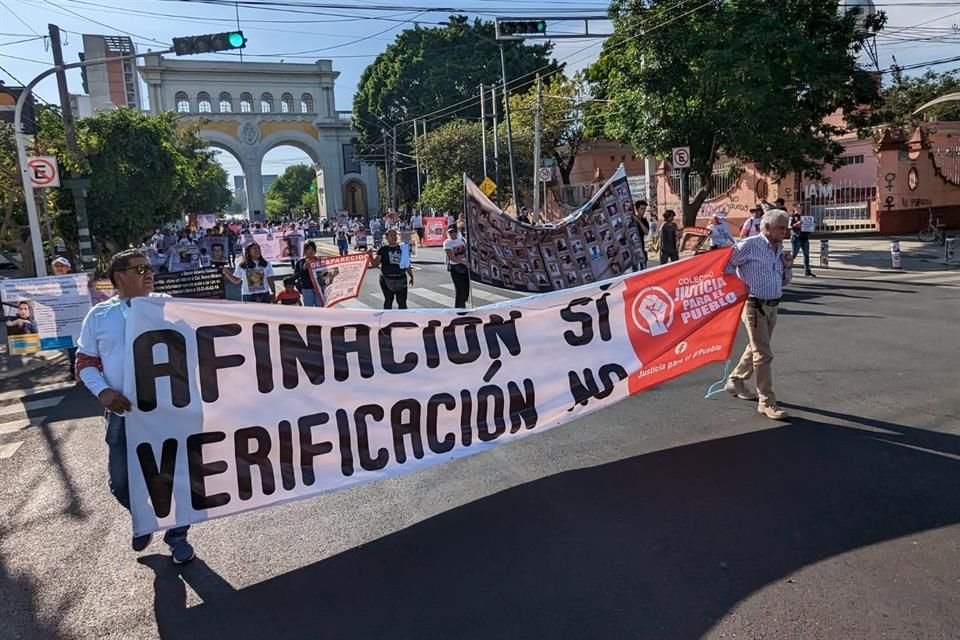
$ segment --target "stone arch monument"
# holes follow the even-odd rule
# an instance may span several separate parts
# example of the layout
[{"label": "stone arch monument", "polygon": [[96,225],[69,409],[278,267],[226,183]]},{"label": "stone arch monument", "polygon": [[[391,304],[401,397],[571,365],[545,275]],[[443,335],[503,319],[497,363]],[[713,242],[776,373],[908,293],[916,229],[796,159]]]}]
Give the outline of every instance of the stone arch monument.
[{"label": "stone arch monument", "polygon": [[380,215],[376,169],[354,159],[352,142],[356,135],[350,125],[351,113],[335,110],[334,85],[339,73],[334,71],[330,60],[318,60],[314,64],[252,63],[170,59],[156,53],[146,57],[139,71],[147,85],[151,111],[176,110],[186,122],[200,122],[199,135],[213,146],[227,151],[238,159],[245,176],[248,218],[264,212],[262,165],[264,155],[274,147],[288,145],[302,150],[313,162],[318,178],[319,215],[333,217],[343,210],[364,217]]}]

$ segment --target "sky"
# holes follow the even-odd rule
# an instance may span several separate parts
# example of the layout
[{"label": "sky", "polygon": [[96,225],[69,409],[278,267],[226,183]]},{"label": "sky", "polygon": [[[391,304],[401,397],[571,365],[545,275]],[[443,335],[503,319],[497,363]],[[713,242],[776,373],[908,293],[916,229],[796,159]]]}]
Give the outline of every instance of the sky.
[{"label": "sky", "polygon": [[[445,20],[453,12],[492,20],[498,16],[547,17],[549,33],[582,33],[583,23],[548,19],[560,16],[603,16],[609,3],[599,0],[341,0],[265,0],[251,7],[248,0],[240,0],[239,6],[227,0],[0,0],[0,79],[10,86],[25,83],[52,65],[49,44],[44,38],[48,23],[55,23],[65,32],[64,57],[69,63],[82,50],[81,33],[130,35],[140,52],[168,47],[173,37],[224,31],[237,28],[237,19],[248,41],[243,60],[310,63],[317,59],[330,59],[340,75],[336,88],[336,109],[348,112],[362,72],[394,39],[396,34],[417,24],[428,27]],[[887,27],[877,40],[879,67],[886,70],[894,61],[902,67],[960,56],[960,2],[908,0],[874,0],[877,8],[888,13]],[[574,72],[592,63],[600,52],[602,38],[556,40],[554,56]],[[268,153],[263,166],[263,174],[281,173],[286,165],[309,161],[304,153],[291,147],[279,147]],[[50,102],[58,102],[56,81],[52,76],[38,85],[37,97]],[[239,165],[227,154],[221,154],[221,161],[232,175],[240,174]],[[79,70],[67,75],[71,93],[81,93]],[[701,0],[677,0],[678,14],[695,9]],[[607,34],[610,24],[599,21],[590,23],[590,32]],[[931,67],[941,72],[960,67],[960,61]],[[923,67],[908,73],[922,73]]]}]

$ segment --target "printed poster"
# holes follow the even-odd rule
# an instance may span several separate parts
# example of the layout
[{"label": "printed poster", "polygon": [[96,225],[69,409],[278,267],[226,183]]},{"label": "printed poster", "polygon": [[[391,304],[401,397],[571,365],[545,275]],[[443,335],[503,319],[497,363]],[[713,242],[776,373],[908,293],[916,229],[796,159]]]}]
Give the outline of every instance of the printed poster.
[{"label": "printed poster", "polygon": [[543,292],[566,289],[596,282],[630,272],[642,265],[645,257],[638,227],[633,215],[633,204],[624,169],[620,167],[613,177],[596,192],[587,203],[561,220],[538,226],[518,224],[515,219],[499,210],[470,179],[465,177],[467,237],[471,279],[498,287],[521,291]]},{"label": "printed poster", "polygon": [[206,257],[211,265],[224,265],[229,263],[229,249],[228,238],[225,236],[206,236],[201,238],[198,244],[202,262]]},{"label": "printed poster", "polygon": [[427,247],[440,247],[446,239],[446,235],[449,222],[445,216],[433,217],[422,217],[424,234],[422,246]]},{"label": "printed poster", "polygon": [[369,260],[367,254],[355,254],[347,256],[315,258],[307,263],[314,286],[314,290],[320,294],[324,307],[332,307],[341,302],[358,296],[369,265]]},{"label": "printed poster", "polygon": [[9,279],[0,280],[0,298],[8,339],[8,350],[11,355],[20,355],[39,351],[63,349],[77,346],[83,320],[91,307],[91,293],[87,273],[37,278]]},{"label": "printed poster", "polygon": [[175,246],[170,250],[167,263],[167,271],[173,273],[198,269],[201,267],[200,250],[198,246],[194,244],[187,245]]},{"label": "printed poster", "polygon": [[682,229],[679,244],[679,256],[682,258],[691,256],[709,250],[709,246],[710,230],[702,227],[686,227]]}]

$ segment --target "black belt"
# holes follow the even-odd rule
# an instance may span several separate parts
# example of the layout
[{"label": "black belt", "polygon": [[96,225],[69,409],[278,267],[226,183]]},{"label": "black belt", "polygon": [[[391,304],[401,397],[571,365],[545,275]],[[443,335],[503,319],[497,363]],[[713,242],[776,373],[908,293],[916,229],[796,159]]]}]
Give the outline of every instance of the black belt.
[{"label": "black belt", "polygon": [[748,297],[748,301],[755,304],[760,305],[775,307],[779,305],[781,300],[780,298],[776,299],[772,299],[766,300],[751,296]]}]

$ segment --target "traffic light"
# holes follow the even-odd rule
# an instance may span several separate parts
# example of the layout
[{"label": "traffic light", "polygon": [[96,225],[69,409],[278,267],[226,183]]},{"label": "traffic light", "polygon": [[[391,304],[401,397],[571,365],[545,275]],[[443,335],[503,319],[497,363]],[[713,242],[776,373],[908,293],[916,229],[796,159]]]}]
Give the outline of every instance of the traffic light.
[{"label": "traffic light", "polygon": [[503,21],[497,23],[498,30],[500,35],[507,36],[540,35],[545,35],[547,27],[545,20],[512,20],[510,21]]},{"label": "traffic light", "polygon": [[245,48],[246,40],[241,30],[214,34],[173,38],[173,46],[175,55],[180,56],[224,51]]}]

